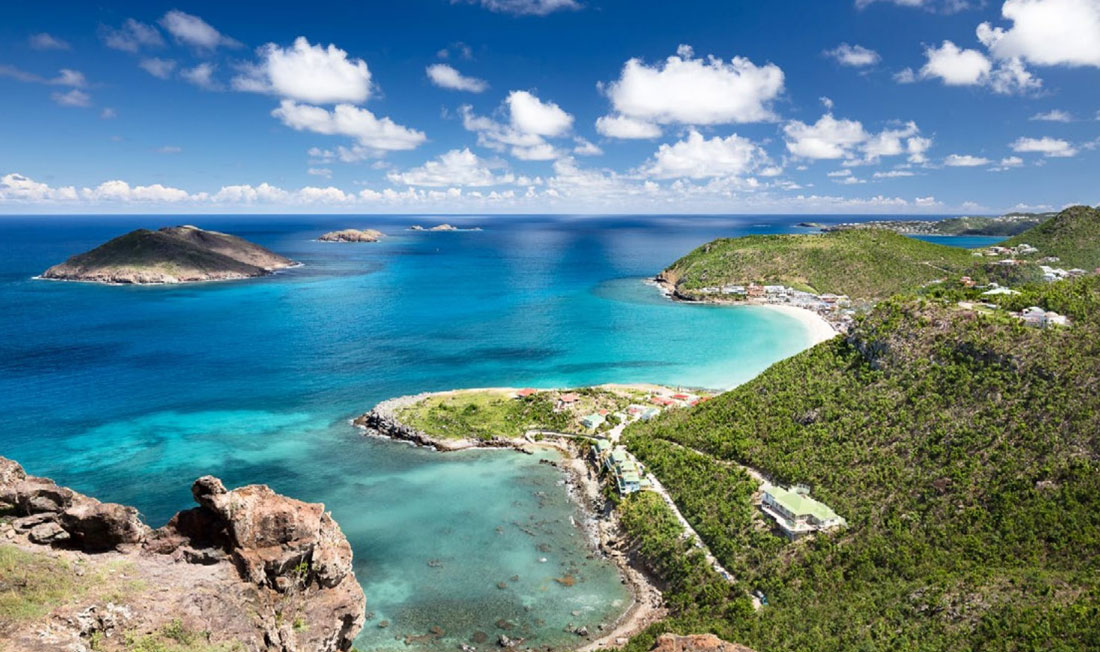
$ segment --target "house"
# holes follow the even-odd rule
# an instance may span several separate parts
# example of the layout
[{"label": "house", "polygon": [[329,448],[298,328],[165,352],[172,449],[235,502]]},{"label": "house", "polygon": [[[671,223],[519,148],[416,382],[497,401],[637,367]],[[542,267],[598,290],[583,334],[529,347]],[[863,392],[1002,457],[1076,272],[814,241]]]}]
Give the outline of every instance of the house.
[{"label": "house", "polygon": [[1039,250],[1035,247],[1028,244],[1020,244],[1013,249],[1014,253],[1020,255],[1037,253]]},{"label": "house", "polygon": [[605,422],[606,420],[604,416],[597,413],[593,413],[583,417],[580,421],[585,428],[591,430],[597,428]]},{"label": "house", "polygon": [[610,440],[606,438],[601,437],[595,439],[591,450],[593,457],[593,461],[598,465],[602,465],[608,455],[610,455],[612,448],[612,444]]},{"label": "house", "polygon": [[764,287],[754,284],[750,284],[746,289],[746,293],[748,297],[757,298],[764,296],[765,292]]},{"label": "house", "polygon": [[741,285],[726,285],[721,288],[722,294],[746,295],[746,290],[745,286]]},{"label": "house", "polygon": [[1019,292],[1006,287],[997,287],[990,290],[980,293],[984,296],[1005,295],[1014,295],[1019,294]]},{"label": "house", "polygon": [[761,508],[764,513],[773,518],[786,535],[793,540],[810,533],[844,526],[847,522],[826,505],[809,497],[808,487],[796,485],[789,489],[765,483],[762,488]]},{"label": "house", "polygon": [[826,293],[819,296],[820,300],[828,304],[833,304],[837,303],[839,299],[839,295],[831,294]]},{"label": "house", "polygon": [[518,398],[526,398],[531,396],[537,393],[537,390],[532,388],[524,388],[519,390],[514,394]]},{"label": "house", "polygon": [[640,415],[640,417],[643,421],[647,421],[659,415],[660,413],[660,409],[656,407],[649,407],[643,411]]},{"label": "house", "polygon": [[616,487],[620,494],[624,495],[637,492],[650,486],[649,481],[645,479],[641,465],[621,446],[616,446],[604,459],[604,465],[614,476]]},{"label": "house", "polygon": [[560,411],[575,404],[581,397],[575,393],[564,393],[559,396],[555,406],[555,411]]},{"label": "house", "polygon": [[650,396],[650,401],[656,405],[667,407],[673,405],[674,405],[674,400],[661,396],[657,395]]}]

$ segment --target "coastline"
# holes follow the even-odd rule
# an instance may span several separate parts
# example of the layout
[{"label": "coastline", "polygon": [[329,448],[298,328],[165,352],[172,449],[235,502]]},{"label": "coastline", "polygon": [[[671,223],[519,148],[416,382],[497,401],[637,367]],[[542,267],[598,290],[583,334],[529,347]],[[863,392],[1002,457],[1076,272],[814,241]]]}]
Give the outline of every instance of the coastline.
[{"label": "coastline", "polygon": [[810,341],[810,347],[832,339],[840,333],[835,326],[815,311],[797,306],[771,303],[761,303],[759,304],[746,304],[781,312],[799,321],[809,335]]},{"label": "coastline", "polygon": [[[632,602],[615,621],[570,649],[586,652],[623,645],[630,638],[667,615],[660,589],[644,568],[632,559],[623,548],[626,543],[615,511],[610,508],[600,479],[574,443],[572,436],[545,434],[541,440],[522,438],[496,438],[487,441],[466,439],[445,439],[434,437],[401,423],[394,414],[401,407],[431,396],[442,396],[484,391],[515,392],[512,387],[458,389],[398,397],[379,403],[371,411],[351,420],[352,425],[363,431],[364,435],[400,441],[446,453],[478,449],[511,449],[529,455],[534,448],[553,449],[561,454],[560,461],[542,461],[559,469],[563,474],[567,493],[576,505],[581,517],[578,524],[593,551],[614,564],[631,593]],[[606,384],[599,387],[648,389],[661,386],[641,383],[637,384]]]},{"label": "coastline", "polygon": [[208,283],[218,283],[263,278],[277,275],[287,270],[305,267],[304,263],[297,261],[293,264],[266,271],[265,273],[251,276],[242,275],[190,280],[139,282],[115,282],[92,279],[76,278],[63,278],[47,277],[41,274],[33,276],[29,280],[59,282],[80,283],[113,287],[175,286]]}]

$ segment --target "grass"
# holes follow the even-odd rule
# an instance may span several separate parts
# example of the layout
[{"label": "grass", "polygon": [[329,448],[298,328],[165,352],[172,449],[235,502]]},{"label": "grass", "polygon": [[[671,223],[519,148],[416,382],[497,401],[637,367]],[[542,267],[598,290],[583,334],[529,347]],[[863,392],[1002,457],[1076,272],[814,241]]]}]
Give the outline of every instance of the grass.
[{"label": "grass", "polygon": [[542,391],[528,397],[517,399],[510,394],[496,390],[484,390],[432,396],[398,411],[398,418],[404,423],[435,437],[450,439],[468,438],[486,440],[496,437],[521,438],[529,429],[542,429],[563,432],[588,433],[580,424],[578,419],[599,409],[606,409],[611,412],[623,409],[631,402],[644,399],[644,392],[613,391],[596,388],[582,388],[574,391],[581,399],[571,408],[559,412],[554,410],[559,391]]},{"label": "grass", "polygon": [[0,633],[4,632],[6,627],[36,620],[50,612],[54,608],[86,593],[90,585],[96,583],[96,578],[79,577],[72,566],[65,561],[42,554],[32,554],[10,545],[0,545]]},{"label": "grass", "polygon": [[181,621],[176,619],[161,628],[154,633],[138,636],[131,634],[126,637],[125,648],[126,652],[235,652],[245,649],[239,643],[233,642],[210,643],[210,632],[201,632],[185,627]]}]

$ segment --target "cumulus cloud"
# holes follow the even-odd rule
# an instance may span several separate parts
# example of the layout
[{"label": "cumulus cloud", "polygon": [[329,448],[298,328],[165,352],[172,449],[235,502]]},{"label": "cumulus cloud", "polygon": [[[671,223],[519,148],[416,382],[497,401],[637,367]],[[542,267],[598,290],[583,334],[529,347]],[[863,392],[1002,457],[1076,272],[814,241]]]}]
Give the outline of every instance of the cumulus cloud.
[{"label": "cumulus cloud", "polygon": [[203,50],[212,51],[220,47],[236,48],[242,46],[239,42],[223,34],[199,17],[177,10],[171,10],[160,19],[159,24],[179,42]]},{"label": "cumulus cloud", "polygon": [[880,171],[874,172],[872,176],[877,179],[892,178],[900,178],[911,177],[915,175],[914,172],[907,170],[891,170],[889,171]]},{"label": "cumulus cloud", "polygon": [[232,84],[236,90],[268,93],[291,99],[317,104],[345,102],[361,103],[369,97],[371,90],[371,74],[365,61],[361,59],[349,59],[347,52],[330,43],[327,47],[311,45],[305,37],[298,37],[291,47],[284,48],[270,42],[258,50],[259,62],[244,67],[242,74],[233,79]]},{"label": "cumulus cloud", "polygon": [[415,186],[440,187],[462,186],[479,187],[489,186],[512,182],[515,178],[510,174],[497,178],[487,163],[468,149],[453,149],[420,166],[403,172],[391,172],[386,176],[392,183]]},{"label": "cumulus cloud", "polygon": [[177,64],[175,60],[156,58],[154,57],[141,60],[138,65],[144,70],[150,74],[161,79],[168,79],[172,74]]},{"label": "cumulus cloud", "polygon": [[516,15],[529,15],[544,16],[559,10],[576,10],[581,8],[580,4],[574,0],[452,0],[453,5],[460,2],[471,4],[478,4],[491,11]]},{"label": "cumulus cloud", "polygon": [[951,167],[972,167],[983,166],[992,162],[987,158],[970,155],[950,154],[944,161],[944,165]]},{"label": "cumulus cloud", "polygon": [[1073,157],[1079,152],[1075,147],[1065,140],[1048,137],[1036,138],[1022,137],[1011,143],[1011,149],[1018,153],[1039,153],[1046,157]]},{"label": "cumulus cloud", "polygon": [[693,179],[724,176],[739,176],[756,170],[769,159],[763,149],[748,139],[734,134],[726,138],[714,137],[706,140],[696,129],[691,129],[686,138],[673,144],[661,144],[652,160],[643,170],[647,175],[661,179],[688,177]]},{"label": "cumulus cloud", "polygon": [[842,65],[854,67],[861,67],[870,66],[878,63],[882,57],[875,51],[859,45],[851,45],[847,43],[841,43],[838,47],[824,52],[825,55],[834,59]]},{"label": "cumulus cloud", "polygon": [[1037,65],[1100,66],[1100,3],[1095,0],[1006,0],[1002,7],[1002,16],[1014,24],[1007,29],[984,22],[976,29],[979,40],[988,47],[993,56],[1000,59],[1018,58]]},{"label": "cumulus cloud", "polygon": [[144,48],[158,48],[164,46],[164,41],[159,32],[155,27],[130,18],[125,21],[119,28],[101,27],[100,35],[106,46],[115,49],[131,53],[135,53]]},{"label": "cumulus cloud", "polygon": [[44,32],[31,35],[28,40],[28,44],[32,49],[41,50],[67,50],[71,49],[70,44],[64,40]]},{"label": "cumulus cloud", "polygon": [[340,135],[354,138],[363,146],[375,151],[406,150],[413,149],[426,140],[424,133],[397,124],[388,118],[378,118],[370,111],[348,104],[337,104],[332,111],[319,107],[296,103],[292,100],[282,100],[279,107],[272,111],[272,115],[291,128],[328,135]]},{"label": "cumulus cloud", "polygon": [[886,128],[876,133],[867,131],[859,121],[835,118],[831,113],[826,113],[814,124],[806,124],[800,121],[792,121],[783,126],[787,150],[795,156],[812,159],[844,159],[848,164],[873,163],[884,157],[907,155],[909,161],[915,163],[925,163],[925,152],[932,146],[932,140],[919,135],[920,131],[915,122],[911,121]]},{"label": "cumulus cloud", "polygon": [[481,79],[464,76],[455,68],[447,64],[439,63],[426,67],[427,75],[433,84],[442,88],[478,93],[482,92],[488,88],[488,83]]},{"label": "cumulus cloud", "polygon": [[46,202],[72,200],[77,199],[77,193],[74,187],[51,188],[48,184],[35,181],[23,175],[16,173],[10,173],[0,177],[0,201],[29,202]]},{"label": "cumulus cloud", "polygon": [[620,116],[602,116],[596,120],[596,130],[602,135],[613,138],[626,139],[647,139],[659,137],[662,133],[661,128],[656,124],[619,115]]},{"label": "cumulus cloud", "polygon": [[76,88],[87,86],[87,80],[81,72],[66,68],[60,69],[56,77],[48,78],[28,72],[14,66],[0,64],[0,77],[7,77],[21,82],[51,85],[68,86]]},{"label": "cumulus cloud", "polygon": [[1038,121],[1059,122],[1068,123],[1073,121],[1073,118],[1071,114],[1063,110],[1058,109],[1054,109],[1049,111],[1036,114],[1028,118],[1033,121]]},{"label": "cumulus cloud", "polygon": [[745,57],[735,57],[728,62],[713,56],[696,58],[691,47],[682,44],[674,55],[651,67],[636,57],[626,61],[618,79],[603,88],[610,101],[615,115],[650,124],[708,125],[767,121],[777,119],[771,105],[784,88],[784,74],[778,66],[770,63],[758,66]]},{"label": "cumulus cloud", "polygon": [[[919,72],[921,79],[939,78],[945,85],[958,86],[987,86],[996,93],[1007,94],[1035,91],[1041,87],[1041,80],[1033,76],[1026,68],[1022,60],[1018,58],[1012,58],[999,61],[996,66],[990,58],[978,50],[961,48],[949,40],[945,40],[940,47],[930,46],[925,49],[926,62]],[[894,77],[900,82],[912,81],[912,75],[903,71]]]},{"label": "cumulus cloud", "polygon": [[583,156],[597,156],[603,154],[603,150],[593,143],[582,137],[574,137],[575,146],[572,153]]},{"label": "cumulus cloud", "polygon": [[529,91],[511,91],[501,107],[508,114],[508,124],[503,124],[491,118],[475,115],[468,104],[460,108],[464,128],[478,134],[479,145],[498,151],[509,150],[514,157],[524,160],[549,160],[561,157],[564,153],[545,139],[565,136],[570,132],[574,118],[553,102],[544,102]]}]

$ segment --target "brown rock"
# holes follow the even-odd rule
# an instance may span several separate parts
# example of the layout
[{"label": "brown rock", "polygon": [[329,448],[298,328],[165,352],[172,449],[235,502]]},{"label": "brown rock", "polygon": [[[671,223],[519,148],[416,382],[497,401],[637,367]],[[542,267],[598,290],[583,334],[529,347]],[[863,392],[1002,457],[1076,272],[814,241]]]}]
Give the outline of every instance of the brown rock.
[{"label": "brown rock", "polygon": [[344,229],[342,230],[329,232],[322,235],[318,238],[319,241],[328,242],[376,242],[385,237],[382,232],[372,229]]},{"label": "brown rock", "polygon": [[135,508],[112,503],[101,503],[96,500],[83,496],[59,515],[61,526],[72,535],[74,542],[84,551],[99,551],[111,549],[121,544],[132,544],[140,542],[149,531],[149,527],[142,523]]},{"label": "brown rock", "polygon": [[727,642],[712,634],[679,635],[671,634],[662,634],[657,641],[651,652],[754,652],[751,648],[739,644]]}]

